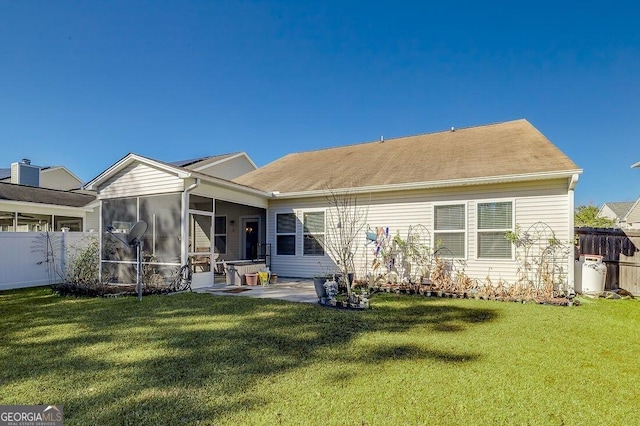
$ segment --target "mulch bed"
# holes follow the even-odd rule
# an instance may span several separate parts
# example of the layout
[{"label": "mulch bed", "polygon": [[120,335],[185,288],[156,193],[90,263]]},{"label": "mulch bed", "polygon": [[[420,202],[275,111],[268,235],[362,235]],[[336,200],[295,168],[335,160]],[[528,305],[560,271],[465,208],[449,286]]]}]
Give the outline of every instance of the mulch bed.
[{"label": "mulch bed", "polygon": [[512,296],[488,295],[477,292],[458,292],[444,291],[431,287],[426,286],[414,287],[407,287],[387,284],[376,287],[376,291],[383,292],[401,294],[411,294],[424,297],[445,298],[460,298],[486,300],[522,303],[531,303],[560,306],[575,306],[579,305],[579,300],[573,298],[561,297],[534,297]]}]

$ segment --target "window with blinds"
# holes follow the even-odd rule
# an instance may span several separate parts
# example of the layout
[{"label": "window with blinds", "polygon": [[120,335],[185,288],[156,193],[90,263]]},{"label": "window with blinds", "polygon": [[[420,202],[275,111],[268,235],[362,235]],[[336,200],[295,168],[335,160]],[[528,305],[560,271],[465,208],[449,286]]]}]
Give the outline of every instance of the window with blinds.
[{"label": "window with blinds", "polygon": [[478,237],[477,246],[477,258],[511,259],[513,256],[512,249],[512,244],[505,237],[505,232],[509,231],[513,231],[513,213],[512,202],[501,202],[479,203],[477,207],[478,211],[477,218]]},{"label": "window with blinds", "polygon": [[465,204],[458,204],[456,205],[438,205],[434,206],[434,239],[438,253],[442,256],[458,258],[464,258],[466,254],[466,229]]},{"label": "window with blinds", "polygon": [[295,255],[296,239],[296,216],[294,213],[276,214],[276,251],[277,255]]},{"label": "window with blinds", "polygon": [[305,212],[303,215],[303,242],[304,240],[303,254],[310,256],[324,256],[325,252],[324,253],[325,223],[325,214],[322,210],[318,212]]}]

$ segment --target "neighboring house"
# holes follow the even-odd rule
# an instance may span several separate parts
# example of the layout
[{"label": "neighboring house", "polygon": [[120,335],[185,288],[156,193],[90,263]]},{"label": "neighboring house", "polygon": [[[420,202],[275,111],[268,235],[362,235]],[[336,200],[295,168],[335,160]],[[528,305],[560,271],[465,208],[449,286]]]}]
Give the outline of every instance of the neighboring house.
[{"label": "neighboring house", "polygon": [[61,231],[64,227],[72,231],[78,231],[97,230],[99,226],[99,212],[95,195],[77,190],[82,182],[72,173],[65,168],[60,166],[42,168],[31,164],[29,160],[25,159],[20,162],[12,163],[10,169],[0,169],[0,231],[11,232]]},{"label": "neighboring house", "polygon": [[0,169],[0,182],[4,182],[18,184],[34,186],[44,188],[64,190],[71,190],[80,188],[84,184],[82,180],[64,166],[38,166],[32,165],[30,159],[24,159],[20,162],[12,163],[10,168]]},{"label": "neighboring house", "polygon": [[626,221],[627,215],[636,202],[633,201],[629,201],[625,202],[608,202],[603,204],[597,214],[597,217],[605,218],[613,220],[615,223],[615,227],[623,229],[627,229],[629,226]]},{"label": "neighboring house", "polygon": [[[102,230],[109,226],[126,231],[135,221],[144,220],[149,224],[145,244],[156,266],[174,267],[189,261],[200,266],[203,259],[251,259],[268,253],[256,247],[271,247],[271,268],[281,276],[311,277],[335,266],[321,245],[331,211],[326,198],[331,194],[352,194],[367,212],[368,227],[388,227],[391,233],[405,235],[411,226],[421,225],[431,234],[431,245],[444,244],[450,255],[466,265],[465,272],[472,278],[516,281],[518,266],[513,245],[504,238],[505,231],[525,230],[539,222],[547,223],[559,241],[570,242],[573,235],[574,189],[582,171],[525,119],[508,122],[292,154],[229,180],[230,175],[214,176],[215,170],[226,169],[224,157],[211,171],[186,161],[170,164],[132,154],[126,156],[86,185],[87,189],[96,190],[102,206]],[[135,263],[131,257],[124,258],[107,249],[108,234],[102,233],[104,250],[114,255],[103,256],[102,270],[117,277],[124,267],[130,276]],[[372,258],[363,232],[358,242],[360,249],[356,273],[364,274]],[[200,284],[211,284],[213,272],[206,267],[194,275]],[[567,255],[563,267],[569,283],[573,283],[573,259]]]},{"label": "neighboring house", "polygon": [[159,274],[169,274],[187,261],[194,266],[194,287],[211,284],[216,262],[224,260],[253,259],[265,256],[265,228],[268,193],[233,182],[228,179],[257,168],[245,153],[239,153],[168,163],[130,153],[85,185],[85,188],[96,192],[101,204],[102,216],[101,230],[103,253],[101,267],[103,275],[118,281],[130,280],[135,266],[131,253],[123,253],[117,241],[104,231],[110,226],[117,232],[127,232],[137,221],[146,221],[148,229],[143,239],[143,249]]},{"label": "neighboring house", "polygon": [[64,228],[74,231],[97,230],[99,213],[95,201],[95,196],[71,191],[64,191],[0,182],[0,231],[9,232],[23,232],[60,231]]},{"label": "neighboring house", "polygon": [[189,160],[178,161],[170,163],[175,166],[183,167],[189,170],[224,179],[231,180],[258,168],[247,154],[243,152],[227,154],[214,156],[210,156]]},{"label": "neighboring house", "polygon": [[629,210],[623,220],[626,222],[627,228],[625,229],[640,229],[640,198],[638,198]]}]

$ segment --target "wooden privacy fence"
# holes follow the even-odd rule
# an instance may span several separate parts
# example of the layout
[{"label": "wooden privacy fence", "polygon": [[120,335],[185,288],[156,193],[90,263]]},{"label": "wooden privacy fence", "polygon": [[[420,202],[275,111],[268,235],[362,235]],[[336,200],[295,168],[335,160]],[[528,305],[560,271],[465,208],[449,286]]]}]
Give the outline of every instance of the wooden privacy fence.
[{"label": "wooden privacy fence", "polygon": [[581,254],[593,254],[603,256],[603,261],[607,267],[605,290],[625,289],[636,296],[640,296],[640,230],[605,229],[589,228],[576,228],[575,233],[577,238],[575,250],[575,260],[578,260]]}]

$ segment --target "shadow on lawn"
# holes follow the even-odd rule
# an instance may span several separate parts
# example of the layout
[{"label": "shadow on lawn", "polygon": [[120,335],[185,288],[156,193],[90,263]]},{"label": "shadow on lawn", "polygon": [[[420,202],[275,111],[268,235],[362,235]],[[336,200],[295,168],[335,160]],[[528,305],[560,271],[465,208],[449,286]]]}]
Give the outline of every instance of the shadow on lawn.
[{"label": "shadow on lawn", "polygon": [[436,333],[460,332],[475,324],[496,320],[497,314],[489,309],[475,309],[381,295],[377,309],[363,312],[333,310],[311,305],[245,298],[189,294],[170,296],[148,296],[139,304],[134,298],[92,299],[61,298],[46,293],[46,288],[2,294],[2,330],[0,360],[0,394],[4,386],[31,380],[41,381],[37,394],[14,396],[7,403],[63,403],[67,420],[83,423],[126,424],[213,421],[225,414],[246,410],[270,402],[253,396],[249,398],[246,392],[259,381],[319,362],[331,362],[337,354],[342,361],[369,365],[392,360],[429,360],[447,363],[469,363],[481,358],[481,354],[452,352],[406,343],[373,345],[355,349],[351,345],[356,338],[368,333],[397,333],[424,330]]}]

